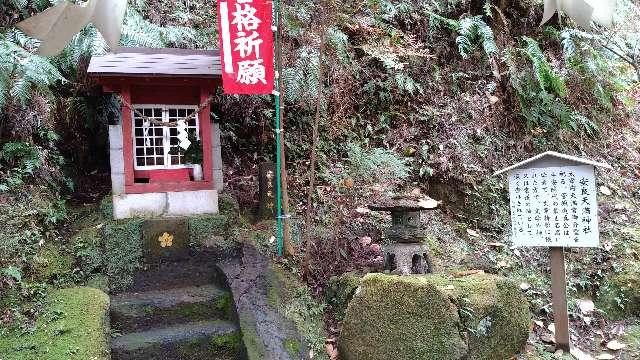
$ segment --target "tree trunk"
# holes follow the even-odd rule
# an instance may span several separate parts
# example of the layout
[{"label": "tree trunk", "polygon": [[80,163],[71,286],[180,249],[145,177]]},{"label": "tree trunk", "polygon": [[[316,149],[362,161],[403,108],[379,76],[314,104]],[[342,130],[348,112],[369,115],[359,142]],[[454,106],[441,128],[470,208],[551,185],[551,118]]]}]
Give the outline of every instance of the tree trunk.
[{"label": "tree trunk", "polygon": [[313,195],[315,191],[315,183],[317,151],[319,136],[318,128],[321,117],[321,109],[323,93],[324,74],[323,71],[323,56],[325,45],[324,29],[321,29],[318,68],[317,94],[316,105],[316,112],[312,128],[312,144],[310,158],[309,181],[309,185],[307,197],[307,205],[305,221],[305,228],[304,245],[305,253],[303,265],[303,278],[307,278],[310,255],[310,247],[313,213]]}]

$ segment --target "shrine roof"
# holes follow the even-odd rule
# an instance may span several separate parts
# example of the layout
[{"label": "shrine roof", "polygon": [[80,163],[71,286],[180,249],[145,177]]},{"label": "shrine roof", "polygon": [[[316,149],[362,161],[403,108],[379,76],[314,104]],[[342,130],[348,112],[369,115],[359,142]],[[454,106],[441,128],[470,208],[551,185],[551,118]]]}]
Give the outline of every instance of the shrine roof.
[{"label": "shrine roof", "polygon": [[221,63],[219,50],[199,50],[168,48],[120,48],[114,52],[100,56],[95,56],[91,59],[88,70],[89,75],[106,76],[145,76],[168,77],[179,76],[184,77],[221,78]]},{"label": "shrine roof", "polygon": [[564,154],[552,151],[548,151],[518,163],[498,171],[493,174],[495,176],[514,169],[523,168],[568,166],[583,165],[590,165],[596,167],[600,167],[608,169],[612,169],[612,167],[608,164]]}]

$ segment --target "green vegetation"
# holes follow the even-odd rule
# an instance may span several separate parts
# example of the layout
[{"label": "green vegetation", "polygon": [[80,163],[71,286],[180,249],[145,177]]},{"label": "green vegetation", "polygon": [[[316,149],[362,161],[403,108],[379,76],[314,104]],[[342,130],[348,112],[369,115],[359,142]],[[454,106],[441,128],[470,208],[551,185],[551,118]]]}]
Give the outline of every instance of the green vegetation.
[{"label": "green vegetation", "polygon": [[330,305],[338,320],[342,320],[345,316],[347,307],[360,284],[361,277],[359,275],[352,273],[346,273],[339,276],[335,276],[330,278],[325,291],[325,302]]},{"label": "green vegetation", "polygon": [[133,283],[133,274],[142,267],[143,257],[141,226],[143,220],[137,219],[130,220],[113,222],[105,225],[103,229],[103,234],[105,241],[105,272],[109,279],[109,286],[111,291],[123,291]]},{"label": "green vegetation", "polygon": [[235,305],[234,301],[233,296],[230,292],[226,292],[226,293],[217,299],[214,304],[214,308],[219,312],[224,315],[227,320],[232,320],[236,317],[235,312]]},{"label": "green vegetation", "polygon": [[[324,350],[325,331],[323,327],[322,317],[325,305],[319,302],[311,296],[307,287],[289,273],[278,267],[273,267],[267,275],[270,283],[267,296],[269,305],[275,309],[288,320],[292,321],[298,332],[304,338],[302,339],[307,345],[309,350],[313,351],[318,359],[326,359],[326,354]],[[295,349],[301,350],[300,341],[295,339],[287,339],[284,343],[285,349],[289,352]]]},{"label": "green vegetation", "polygon": [[526,302],[515,284],[503,278],[487,275],[450,279],[442,275],[401,277],[378,274],[369,274],[363,279],[360,291],[349,305],[343,325],[343,330],[339,344],[341,354],[346,360],[357,359],[423,359],[504,359],[521,351],[529,335],[530,317]]},{"label": "green vegetation", "polygon": [[214,236],[223,237],[227,232],[227,226],[228,220],[227,216],[221,214],[219,215],[214,215],[191,217],[188,219],[189,239],[192,246],[202,246]]},{"label": "green vegetation", "polygon": [[84,360],[88,359],[105,360],[109,359],[108,316],[109,297],[99,290],[88,288],[57,289],[46,296],[45,307],[34,326],[27,332],[14,331],[4,332],[0,338],[0,350],[3,360],[69,360],[73,359]]},{"label": "green vegetation", "polygon": [[242,336],[240,332],[231,333],[214,337],[211,340],[211,345],[216,355],[232,354],[236,354],[240,351],[242,344]]},{"label": "green vegetation", "polygon": [[[549,149],[610,163],[615,170],[598,173],[598,186],[607,185],[613,195],[600,196],[601,249],[577,249],[567,254],[570,303],[578,298],[593,297],[598,310],[579,338],[595,336],[594,324],[637,315],[639,236],[638,119],[640,115],[640,7],[630,0],[619,0],[613,28],[580,29],[568,18],[538,26],[542,13],[541,1],[373,0],[362,2],[284,1],[282,9],[284,103],[286,110],[286,148],[293,243],[299,246],[298,256],[279,261],[283,272],[295,278],[302,274],[309,287],[299,283],[283,292],[278,285],[269,294],[272,305],[295,320],[317,357],[324,353],[321,314],[340,317],[356,282],[329,283],[330,278],[351,271],[368,272],[378,270],[380,253],[373,244],[384,244],[388,217],[367,211],[365,206],[390,193],[419,192],[443,201],[441,210],[429,213],[424,220],[439,270],[485,269],[527,284],[525,294],[538,321],[550,322],[547,253],[534,249],[511,249],[509,238],[509,211],[505,178],[490,176],[495,171]],[[66,229],[68,223],[79,222],[66,202],[71,190],[82,192],[73,203],[95,201],[100,186],[91,182],[107,172],[106,125],[118,122],[120,105],[114,96],[100,93],[85,72],[90,56],[107,52],[103,39],[91,25],[81,31],[58,57],[45,58],[34,54],[38,43],[14,28],[13,24],[53,4],[49,0],[13,0],[0,4],[0,206],[0,328],[28,330],[35,325],[47,293],[60,286],[83,283],[117,292],[131,284],[133,272],[142,267],[138,222],[111,222],[112,207],[108,195],[99,207],[104,215]],[[220,194],[220,209],[224,216],[195,219],[188,224],[195,243],[234,250],[236,233],[228,228],[255,202],[255,164],[273,158],[273,103],[270,97],[217,95],[213,109],[222,129],[226,193]],[[130,1],[121,42],[123,46],[206,48],[217,47],[217,19],[209,1]],[[483,307],[474,308],[472,293],[453,294],[461,324],[471,341],[496,322],[481,316]],[[318,186],[310,192],[312,204],[306,204],[311,129],[319,96]],[[272,223],[255,232],[260,250],[273,256]],[[541,342],[535,342],[535,357],[550,358]],[[247,350],[260,358],[262,349],[255,344]],[[314,224],[301,223],[308,208]],[[317,303],[325,295],[330,307]],[[360,242],[370,236],[372,246]],[[228,230],[231,236],[215,238]],[[251,345],[251,331],[244,335]],[[325,76],[319,81],[320,65]]]}]

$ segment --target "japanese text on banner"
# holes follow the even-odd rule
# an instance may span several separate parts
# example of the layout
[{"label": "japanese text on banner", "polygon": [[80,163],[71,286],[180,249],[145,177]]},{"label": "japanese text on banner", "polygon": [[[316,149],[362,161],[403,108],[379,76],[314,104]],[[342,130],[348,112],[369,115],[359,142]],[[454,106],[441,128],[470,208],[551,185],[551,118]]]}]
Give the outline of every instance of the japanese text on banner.
[{"label": "japanese text on banner", "polygon": [[274,57],[272,23],[272,2],[263,0],[218,0],[218,12],[223,84],[225,94],[271,94],[274,88]]}]

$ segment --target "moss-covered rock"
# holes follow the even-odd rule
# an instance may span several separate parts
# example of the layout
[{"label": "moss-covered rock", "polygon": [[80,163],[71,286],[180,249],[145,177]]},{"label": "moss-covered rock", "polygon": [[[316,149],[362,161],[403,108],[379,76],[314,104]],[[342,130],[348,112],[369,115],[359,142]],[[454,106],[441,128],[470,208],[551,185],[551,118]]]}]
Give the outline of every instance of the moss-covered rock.
[{"label": "moss-covered rock", "polygon": [[619,359],[624,360],[640,359],[640,323],[639,323],[628,328],[624,337],[623,335],[622,342],[628,346],[621,350],[619,354]]},{"label": "moss-covered rock", "polygon": [[48,244],[40,250],[34,260],[35,275],[37,280],[46,282],[61,278],[65,275],[71,273],[74,267],[74,260],[72,256],[61,251],[61,248],[54,244]]},{"label": "moss-covered rock", "polygon": [[216,336],[211,339],[211,345],[213,352],[218,355],[228,354],[229,355],[233,355],[238,354],[242,346],[242,334],[239,332],[230,333]]},{"label": "moss-covered rock", "polygon": [[109,281],[110,290],[116,292],[124,290],[132,285],[134,273],[142,267],[143,261],[143,252],[142,233],[141,229],[143,220],[139,219],[131,219],[106,224],[102,227],[105,248],[104,264]]},{"label": "moss-covered rock", "polygon": [[330,278],[325,291],[325,300],[332,308],[337,319],[341,320],[344,318],[346,311],[348,305],[360,284],[361,276],[355,273],[346,273],[339,276],[334,276]]},{"label": "moss-covered rock", "polygon": [[237,243],[228,236],[228,220],[227,216],[220,214],[211,215],[192,217],[188,219],[190,245],[197,248],[206,248],[220,254],[228,254],[237,248]]},{"label": "moss-covered rock", "polygon": [[98,228],[95,226],[90,226],[80,230],[71,240],[76,261],[83,274],[88,275],[101,271],[103,264],[103,240]]},{"label": "moss-covered rock", "polygon": [[111,195],[109,194],[102,199],[99,206],[102,214],[106,219],[113,219],[113,199]]},{"label": "moss-covered rock", "polygon": [[640,316],[640,264],[629,264],[623,271],[609,276],[599,290],[597,298],[597,307],[605,311],[610,318],[618,319],[627,316]]},{"label": "moss-covered rock", "polygon": [[220,213],[227,216],[231,218],[233,217],[237,217],[240,211],[240,206],[236,198],[226,192],[223,192],[219,194],[218,200]]},{"label": "moss-covered rock", "polygon": [[47,307],[38,319],[33,332],[25,334],[17,332],[11,332],[0,337],[0,357],[4,360],[85,360],[89,359],[100,360],[109,360],[109,343],[108,336],[109,330],[108,317],[109,297],[100,290],[89,288],[68,288],[54,291],[47,296]]},{"label": "moss-covered rock", "polygon": [[442,275],[398,277],[381,274],[370,274],[365,276],[358,291],[348,307],[339,344],[341,356],[346,360],[383,360],[387,359],[404,360],[426,359],[435,360],[473,359],[482,360],[504,360],[519,352],[528,338],[530,319],[527,302],[516,285],[503,278],[489,275],[472,276],[459,279],[450,279]]}]

